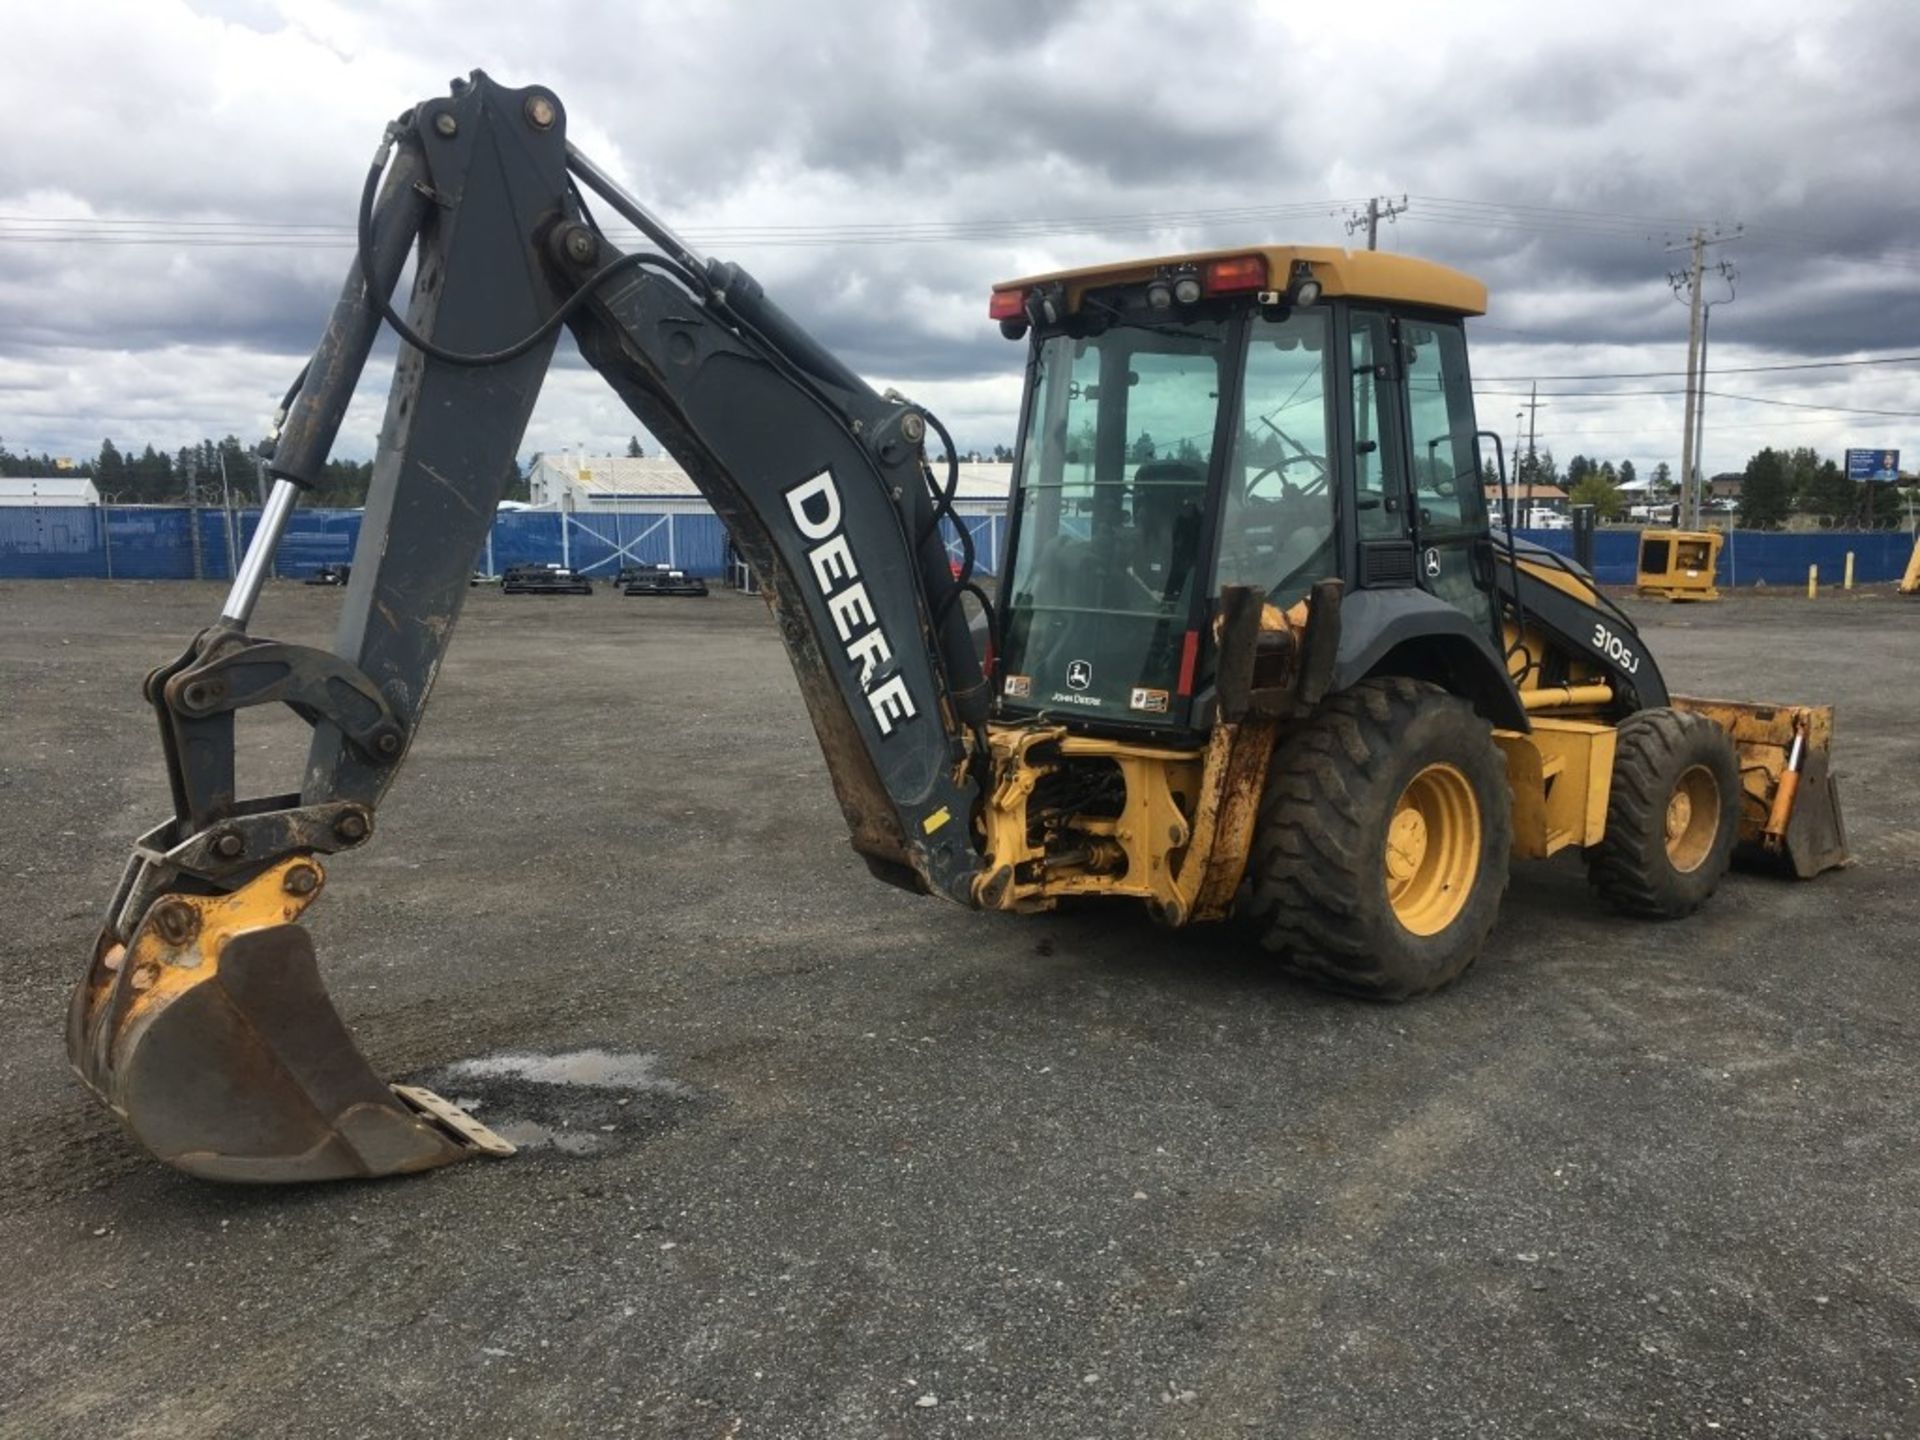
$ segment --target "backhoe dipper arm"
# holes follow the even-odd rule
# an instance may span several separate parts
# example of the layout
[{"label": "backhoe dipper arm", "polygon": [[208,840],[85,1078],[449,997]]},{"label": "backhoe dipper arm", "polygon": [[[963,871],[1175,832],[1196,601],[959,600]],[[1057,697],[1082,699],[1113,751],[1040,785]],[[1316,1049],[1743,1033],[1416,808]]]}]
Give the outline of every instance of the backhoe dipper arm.
[{"label": "backhoe dipper arm", "polygon": [[[293,923],[325,878],[314,856],[360,845],[412,741],[564,323],[586,357],[684,467],[721,516],[770,597],[857,850],[884,879],[972,904],[981,864],[973,836],[987,692],[937,521],[944,506],[924,462],[925,411],[874,391],[810,339],[735,266],[704,262],[567,144],[561,103],[546,89],[507,90],[478,72],[395,122],[368,177],[355,264],[289,411],[271,463],[276,485],[219,621],[147,680],[172,778],[175,816],[139,841],[69,1015],[69,1053],[78,1072],[160,1158],[212,1179],[296,1180],[426,1169],[500,1144],[438,1097],[378,1082],[326,1001],[306,932]],[[382,322],[403,336],[337,637],[331,653],[249,637],[246,627],[273,549],[300,491],[316,481]],[[234,711],[285,702],[315,730],[300,794],[244,800],[234,792]],[[624,254],[594,225],[569,168],[661,248]],[[387,299],[412,247],[417,263],[405,320]]]}]

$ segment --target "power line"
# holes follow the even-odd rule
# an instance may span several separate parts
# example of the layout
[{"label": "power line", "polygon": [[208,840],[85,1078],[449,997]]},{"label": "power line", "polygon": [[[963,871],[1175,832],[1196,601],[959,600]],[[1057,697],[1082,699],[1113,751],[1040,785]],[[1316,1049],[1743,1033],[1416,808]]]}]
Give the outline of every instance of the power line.
[{"label": "power line", "polygon": [[[1449,197],[1414,196],[1420,203],[1419,216],[1433,220],[1435,211],[1454,216],[1444,223],[1488,223],[1490,217],[1506,216],[1514,227],[1627,234],[1651,229],[1691,228],[1700,223],[1698,217],[1652,216],[1613,211],[1593,211],[1567,207],[1534,206],[1509,202],[1488,202]],[[1799,230],[1776,224],[1742,225],[1742,239],[1779,248],[1815,250],[1821,253],[1843,252],[1852,243],[1840,236]],[[1920,246],[1887,243],[1880,254],[1920,262]]]},{"label": "power line", "polygon": [[1920,412],[1823,405],[1806,402],[1782,400],[1765,397],[1704,390],[1702,393],[1719,398],[1758,404],[1791,408],[1825,411],[1836,413],[1901,418],[1920,418]]},{"label": "power line", "polygon": [[[1737,367],[1733,366],[1720,367],[1718,374],[1757,373],[1896,364],[1920,363],[1920,354],[1903,354],[1894,356],[1841,360],[1837,359]],[[1579,374],[1486,376],[1476,378],[1491,383],[1529,383],[1534,381],[1551,382],[1624,379],[1648,379],[1683,377],[1688,373],[1682,369],[1632,372],[1592,372]]]},{"label": "power line", "polygon": [[[1737,393],[1706,390],[1700,392],[1718,399],[1844,414],[1920,419],[1920,412],[1817,404],[1810,402],[1790,401]],[[1605,401],[1645,397],[1678,397],[1688,393],[1683,389],[1647,389],[1649,390],[1539,392],[1542,399],[1571,399]],[[1529,396],[1529,391],[1489,391],[1475,388],[1475,396],[1511,398]]]},{"label": "power line", "polygon": [[[964,220],[837,222],[813,225],[718,225],[686,228],[687,239],[711,245],[801,246],[906,244],[973,239],[1032,239],[1094,231],[1116,233],[1324,218],[1350,201],[1331,199],[1195,210],[1123,212],[1094,215]],[[349,247],[357,242],[353,227],[334,223],[67,217],[0,215],[0,243],[235,245],[275,244],[296,248]],[[632,230],[611,229],[608,236],[620,242],[638,236]]]},{"label": "power line", "polygon": [[1350,213],[1345,226],[1347,233],[1352,234],[1364,228],[1367,234],[1367,250],[1377,250],[1378,227],[1382,218],[1393,224],[1399,215],[1407,211],[1407,197],[1403,194],[1397,202],[1387,197],[1369,197],[1363,210],[1355,210]]}]

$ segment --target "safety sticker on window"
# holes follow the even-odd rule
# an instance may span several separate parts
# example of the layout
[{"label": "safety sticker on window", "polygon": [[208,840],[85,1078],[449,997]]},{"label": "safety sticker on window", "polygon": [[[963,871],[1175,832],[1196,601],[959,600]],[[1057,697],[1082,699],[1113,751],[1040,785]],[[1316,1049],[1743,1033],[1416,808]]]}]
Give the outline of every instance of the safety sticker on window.
[{"label": "safety sticker on window", "polygon": [[1134,687],[1131,692],[1130,709],[1155,714],[1168,714],[1171,694],[1167,690],[1142,687]]}]

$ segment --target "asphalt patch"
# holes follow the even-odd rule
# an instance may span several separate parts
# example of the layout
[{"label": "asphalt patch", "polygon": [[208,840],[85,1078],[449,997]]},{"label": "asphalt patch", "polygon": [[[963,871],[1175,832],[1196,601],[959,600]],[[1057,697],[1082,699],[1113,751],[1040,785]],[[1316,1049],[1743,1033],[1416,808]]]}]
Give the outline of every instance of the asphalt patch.
[{"label": "asphalt patch", "polygon": [[455,1062],[407,1079],[446,1096],[524,1153],[563,1159],[591,1159],[629,1150],[673,1129],[710,1106],[710,1097],[663,1072],[661,1057],[648,1053],[591,1048],[550,1054],[524,1051],[504,1052]]}]

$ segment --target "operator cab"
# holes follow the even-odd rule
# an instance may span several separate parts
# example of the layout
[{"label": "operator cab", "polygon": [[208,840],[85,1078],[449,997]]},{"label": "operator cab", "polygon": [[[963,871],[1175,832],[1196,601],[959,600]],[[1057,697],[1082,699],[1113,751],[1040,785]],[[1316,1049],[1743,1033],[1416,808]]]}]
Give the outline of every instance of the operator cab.
[{"label": "operator cab", "polygon": [[1049,718],[1101,733],[1202,731],[1210,722],[1211,616],[1222,585],[1254,586],[1283,611],[1328,576],[1358,588],[1421,586],[1464,611],[1493,640],[1496,624],[1485,581],[1487,521],[1461,318],[1484,312],[1485,288],[1457,271],[1400,256],[1274,246],[1257,252],[1219,252],[1044,276],[997,287],[989,310],[1010,339],[1033,334],[1002,582],[996,690],[1001,719]]}]

